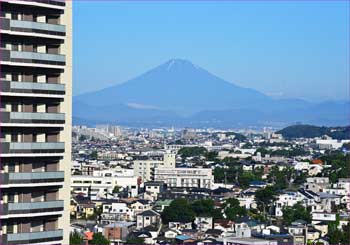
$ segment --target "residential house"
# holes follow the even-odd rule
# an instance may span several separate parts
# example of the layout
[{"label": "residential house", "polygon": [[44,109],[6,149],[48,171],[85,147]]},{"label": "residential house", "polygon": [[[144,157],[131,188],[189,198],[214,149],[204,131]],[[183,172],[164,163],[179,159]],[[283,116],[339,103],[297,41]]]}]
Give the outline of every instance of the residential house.
[{"label": "residential house", "polygon": [[160,214],[152,210],[148,210],[146,211],[145,211],[136,215],[137,227],[137,229],[142,229],[148,226],[155,225],[153,226],[157,226],[159,225],[161,220],[160,215]]},{"label": "residential house", "polygon": [[132,228],[134,227],[136,223],[135,222],[118,221],[114,222],[105,226],[104,229],[104,237],[112,242],[118,242],[125,241],[130,232],[132,232]]},{"label": "residential house", "polygon": [[204,232],[209,229],[212,229],[213,225],[213,217],[209,216],[201,215],[203,216],[199,216],[195,217],[194,223],[199,231],[203,231]]}]

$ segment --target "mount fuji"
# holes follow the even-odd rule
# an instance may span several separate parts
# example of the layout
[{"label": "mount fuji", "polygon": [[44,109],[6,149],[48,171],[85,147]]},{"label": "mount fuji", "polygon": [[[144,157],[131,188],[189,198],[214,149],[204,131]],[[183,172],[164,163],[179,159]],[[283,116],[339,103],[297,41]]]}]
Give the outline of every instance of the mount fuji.
[{"label": "mount fuji", "polygon": [[86,121],[98,123],[112,123],[140,125],[180,125],[184,126],[199,125],[212,126],[239,125],[243,126],[250,125],[279,125],[283,126],[295,122],[299,122],[329,125],[346,124],[349,102],[327,102],[320,104],[311,103],[300,99],[276,100],[254,89],[241,87],[220,78],[184,59],[172,59],[131,80],[97,91],[86,93],[73,98],[73,114],[76,122],[82,122]]}]

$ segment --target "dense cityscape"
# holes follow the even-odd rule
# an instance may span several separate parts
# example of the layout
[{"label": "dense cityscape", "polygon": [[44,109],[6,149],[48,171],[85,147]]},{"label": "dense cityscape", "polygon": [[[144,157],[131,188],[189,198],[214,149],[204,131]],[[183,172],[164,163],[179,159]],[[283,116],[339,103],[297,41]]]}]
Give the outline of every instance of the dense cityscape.
[{"label": "dense cityscape", "polygon": [[[79,244],[90,232],[99,235],[94,237],[92,244],[110,243],[121,244],[294,244],[349,244],[350,226],[349,222],[350,174],[350,140],[333,139],[328,135],[311,138],[304,137],[290,138],[291,132],[308,134],[317,127],[298,125],[276,132],[269,127],[259,131],[255,130],[175,129],[135,129],[109,125],[98,125],[95,129],[77,125],[73,129],[73,153],[71,184],[71,244]],[[347,135],[340,130],[331,130],[331,135],[338,138]]]},{"label": "dense cityscape", "polygon": [[0,244],[75,245],[127,244],[258,245],[319,245],[350,244],[350,148],[349,51],[349,1],[315,1],[305,4],[297,1],[186,1],[93,1],[43,0],[0,0]]}]

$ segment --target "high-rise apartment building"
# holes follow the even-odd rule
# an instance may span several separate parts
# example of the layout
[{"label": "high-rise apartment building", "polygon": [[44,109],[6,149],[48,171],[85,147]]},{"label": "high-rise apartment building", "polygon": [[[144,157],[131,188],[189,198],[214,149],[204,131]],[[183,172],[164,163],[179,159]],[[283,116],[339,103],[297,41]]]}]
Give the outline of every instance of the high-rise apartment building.
[{"label": "high-rise apartment building", "polygon": [[154,170],[159,167],[171,168],[175,168],[176,166],[176,154],[171,152],[165,152],[163,156],[159,157],[159,156],[155,157],[141,156],[135,159],[134,162],[134,175],[140,177],[142,182],[145,182],[154,180]]},{"label": "high-rise apartment building", "polygon": [[1,0],[1,52],[1,81],[0,85],[1,97],[0,125],[1,135],[0,143],[1,149],[0,192],[1,198],[0,223],[1,221],[0,244],[69,244],[69,217],[71,134],[72,60],[72,16],[71,1],[43,0]]}]

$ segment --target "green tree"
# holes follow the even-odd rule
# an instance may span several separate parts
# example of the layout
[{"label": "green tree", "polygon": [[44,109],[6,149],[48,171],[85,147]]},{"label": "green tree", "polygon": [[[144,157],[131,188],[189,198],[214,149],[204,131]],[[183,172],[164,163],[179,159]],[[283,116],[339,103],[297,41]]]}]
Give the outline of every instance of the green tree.
[{"label": "green tree", "polygon": [[225,169],[220,167],[216,167],[213,172],[215,183],[224,183],[225,179]]},{"label": "green tree", "polygon": [[236,177],[238,177],[242,171],[240,166],[232,165],[227,168],[219,168],[219,167],[214,169],[214,176],[215,182],[224,183],[226,179],[227,183],[236,183]]},{"label": "green tree", "polygon": [[240,164],[239,160],[231,157],[226,157],[221,161],[224,163],[226,164],[224,165],[231,167],[236,166],[240,166]]},{"label": "green tree", "polygon": [[224,212],[227,218],[230,220],[236,221],[239,217],[242,217],[248,214],[245,208],[241,206],[240,205],[239,201],[235,198],[230,198],[226,200],[225,201],[223,205]]},{"label": "green tree", "polygon": [[328,234],[329,236],[329,244],[342,244],[341,241],[342,243],[343,236],[343,232],[341,230],[337,229],[333,230],[329,230]]},{"label": "green tree", "polygon": [[138,244],[136,245],[144,244],[144,238],[133,237],[129,237],[128,239],[127,237],[125,244]]},{"label": "green tree", "polygon": [[214,208],[211,214],[211,215],[213,218],[213,220],[220,219],[222,219],[223,218],[222,211],[220,208]]},{"label": "green tree", "polygon": [[206,148],[202,147],[197,147],[198,146],[194,147],[184,147],[179,150],[178,153],[183,158],[189,157],[200,156],[201,156],[208,152],[207,151]]},{"label": "green tree", "polygon": [[162,214],[162,221],[166,224],[169,222],[173,221],[180,222],[191,222],[193,221],[195,217],[195,213],[192,209],[191,206],[187,200],[185,199],[179,198],[181,199],[176,199],[172,201],[170,205],[166,207],[165,208]]},{"label": "green tree", "polygon": [[242,147],[242,149],[250,149],[254,146],[249,142],[245,143]]},{"label": "green tree", "polygon": [[210,215],[214,209],[214,201],[211,199],[203,199],[195,201],[191,204],[192,211],[193,210],[196,214],[197,215]]},{"label": "green tree", "polygon": [[322,156],[320,159],[324,162],[332,166],[329,168],[324,168],[322,172],[322,176],[329,177],[331,182],[333,183],[337,182],[339,178],[349,178],[350,176],[350,154],[345,154],[338,152],[337,153],[333,153]]},{"label": "green tree", "polygon": [[89,158],[94,160],[98,159],[98,152],[96,151],[95,151],[91,152],[91,154],[89,156]]},{"label": "green tree", "polygon": [[88,139],[87,136],[83,135],[80,135],[79,140],[80,141],[84,141]]},{"label": "green tree", "polygon": [[282,209],[283,213],[283,219],[284,223],[288,225],[292,223],[294,221],[298,219],[300,219],[304,220],[309,223],[310,221],[311,223],[311,215],[310,211],[305,208],[301,203],[298,203],[291,207],[285,207]]},{"label": "green tree", "polygon": [[271,186],[267,186],[267,187],[257,190],[255,194],[255,200],[257,203],[259,210],[261,211],[265,209],[265,213],[268,209],[269,211],[269,208],[276,199],[275,194],[276,196],[275,188]]},{"label": "green tree", "polygon": [[307,179],[308,175],[306,172],[298,172],[296,175],[296,177],[294,181],[294,183],[300,185],[306,182],[306,177]]},{"label": "green tree", "polygon": [[281,190],[285,189],[291,185],[292,184],[292,180],[295,176],[296,175],[294,170],[292,168],[288,167],[284,168],[283,170],[279,170],[279,166],[275,166],[271,168],[271,169],[268,176],[268,180],[271,182],[273,182],[276,189]]},{"label": "green tree", "polygon": [[104,237],[101,233],[95,233],[93,234],[93,238],[90,242],[89,240],[89,244],[94,244],[98,245],[105,244],[110,244],[110,241]]},{"label": "green tree", "polygon": [[217,160],[218,152],[212,151],[205,153],[204,155],[207,161],[215,161]]},{"label": "green tree", "polygon": [[270,154],[271,152],[267,149],[264,147],[260,147],[256,150],[255,155],[259,152],[262,154],[260,155],[264,157],[266,154]]},{"label": "green tree", "polygon": [[222,216],[221,209],[216,209],[214,206],[214,201],[211,199],[199,199],[201,200],[194,201],[191,205],[192,210],[194,211],[197,216],[200,215],[208,215],[212,217],[214,218],[212,219],[218,219],[222,218]]},{"label": "green tree", "polygon": [[74,245],[79,245],[83,244],[83,239],[82,234],[81,236],[78,232],[74,231],[76,232],[70,233],[70,239],[69,237],[70,241],[69,244]]},{"label": "green tree", "polygon": [[342,244],[350,244],[350,221],[347,225],[342,227],[343,231]]},{"label": "green tree", "polygon": [[254,180],[258,180],[256,176],[251,172],[247,171],[242,171],[241,174],[238,175],[238,182],[241,187],[244,188],[248,187],[250,182]]},{"label": "green tree", "polygon": [[120,192],[120,188],[122,187],[116,185],[113,189],[112,193],[119,193]]}]

